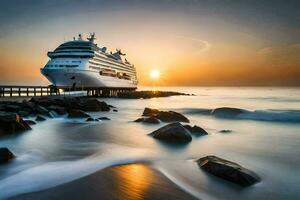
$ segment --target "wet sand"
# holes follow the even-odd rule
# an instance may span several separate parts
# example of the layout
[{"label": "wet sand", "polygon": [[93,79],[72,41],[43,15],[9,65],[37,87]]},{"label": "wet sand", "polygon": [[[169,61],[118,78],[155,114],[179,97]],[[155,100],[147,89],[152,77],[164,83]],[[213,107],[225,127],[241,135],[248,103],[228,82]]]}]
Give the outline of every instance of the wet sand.
[{"label": "wet sand", "polygon": [[129,164],[110,167],[80,179],[64,184],[45,190],[21,195],[11,198],[12,199],[32,200],[33,199],[53,200],[64,199],[91,199],[114,200],[120,199],[133,200],[157,200],[167,199],[178,200],[191,200],[195,198],[182,190],[159,172],[153,169],[149,165],[137,163],[135,164]]}]

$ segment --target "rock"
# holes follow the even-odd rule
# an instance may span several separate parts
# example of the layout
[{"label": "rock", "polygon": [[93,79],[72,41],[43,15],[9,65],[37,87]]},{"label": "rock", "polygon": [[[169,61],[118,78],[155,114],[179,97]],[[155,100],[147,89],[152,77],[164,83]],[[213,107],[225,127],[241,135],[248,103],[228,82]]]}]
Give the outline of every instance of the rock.
[{"label": "rock", "polygon": [[260,179],[258,175],[248,169],[247,169],[236,163],[226,160],[220,158],[215,156],[206,156],[197,160],[197,164],[204,170],[218,177],[242,186],[249,186],[256,183],[260,181]]},{"label": "rock", "polygon": [[18,114],[23,117],[26,117],[30,115],[30,113],[26,111],[22,110],[21,110],[17,112],[19,113]]},{"label": "rock", "polygon": [[35,125],[37,123],[35,121],[31,120],[23,120],[29,125]]},{"label": "rock", "polygon": [[143,122],[144,120],[144,118],[139,118],[135,120],[133,121],[135,122]]},{"label": "rock", "polygon": [[112,120],[110,118],[104,117],[99,117],[98,120]]},{"label": "rock", "polygon": [[223,107],[220,108],[217,108],[213,110],[212,110],[211,114],[217,117],[234,117],[247,111],[242,109],[237,108]]},{"label": "rock", "polygon": [[196,125],[193,126],[193,127],[189,125],[184,125],[184,127],[190,131],[193,135],[199,136],[208,135],[208,133],[202,128]]},{"label": "rock", "polygon": [[154,109],[146,107],[143,112],[143,116],[148,116],[157,115],[160,111],[158,109]]},{"label": "rock", "polygon": [[188,120],[186,117],[179,113],[172,111],[161,111],[156,115],[156,119],[157,118],[164,122],[176,122],[174,121],[181,122],[189,122],[189,118]]},{"label": "rock", "polygon": [[15,155],[7,148],[0,148],[0,163],[4,163],[7,162],[15,157]]},{"label": "rock", "polygon": [[47,119],[41,115],[37,115],[35,121],[45,121]]},{"label": "rock", "polygon": [[0,111],[0,135],[10,134],[20,132],[27,130],[30,130],[31,128],[23,119],[20,115],[13,113],[4,112]]},{"label": "rock", "polygon": [[225,129],[218,132],[223,133],[229,133],[233,131],[231,130],[229,130]]},{"label": "rock", "polygon": [[58,116],[58,115],[55,111],[51,110],[53,111],[49,111],[47,116],[51,117],[49,118],[54,118]]},{"label": "rock", "polygon": [[53,111],[55,111],[57,114],[62,115],[66,114],[67,112],[65,108],[64,107],[52,105],[53,106],[49,106],[48,109],[48,110]]},{"label": "rock", "polygon": [[36,108],[35,108],[37,113],[40,114],[44,115],[48,115],[49,112],[45,107],[38,105],[37,104]]},{"label": "rock", "polygon": [[152,117],[143,118],[139,118],[134,121],[135,122],[141,122],[153,124],[158,124],[161,122],[159,120],[154,117],[150,116]]},{"label": "rock", "polygon": [[118,112],[118,110],[114,109],[113,108],[113,112]]},{"label": "rock", "polygon": [[110,110],[110,106],[104,102],[100,101],[99,101],[95,98],[84,98],[86,99],[81,99],[81,104],[82,102],[83,106],[82,110],[90,112],[99,111],[108,111]]},{"label": "rock", "polygon": [[68,117],[71,118],[83,118],[90,117],[90,115],[89,115],[83,111],[78,109],[73,109],[68,112]]},{"label": "rock", "polygon": [[189,131],[182,126],[179,122],[175,122],[164,126],[153,132],[148,135],[150,135],[154,138],[168,142],[179,143],[187,143],[191,141],[192,139],[192,138]]},{"label": "rock", "polygon": [[85,120],[88,121],[96,121],[91,117],[89,117]]},{"label": "rock", "polygon": [[146,117],[148,118],[144,118],[143,121],[145,123],[158,124],[161,122],[159,120],[154,117]]}]

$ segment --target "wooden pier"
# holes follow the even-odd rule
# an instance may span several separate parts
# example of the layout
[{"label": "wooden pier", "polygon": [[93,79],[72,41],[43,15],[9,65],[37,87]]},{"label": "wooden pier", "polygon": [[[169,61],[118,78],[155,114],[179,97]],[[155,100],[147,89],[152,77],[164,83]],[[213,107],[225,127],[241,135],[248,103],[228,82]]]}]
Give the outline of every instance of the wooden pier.
[{"label": "wooden pier", "polygon": [[[119,92],[125,92],[134,91],[137,89],[135,88],[106,88],[100,87],[94,88],[96,87],[90,88],[92,87],[70,88],[57,88],[53,86],[29,86],[7,85],[0,85],[0,98],[3,97],[22,97],[43,96],[63,95],[67,95],[74,91],[79,91],[86,92],[87,97],[88,96],[105,97],[117,97]],[[61,93],[60,91],[65,91]]]}]

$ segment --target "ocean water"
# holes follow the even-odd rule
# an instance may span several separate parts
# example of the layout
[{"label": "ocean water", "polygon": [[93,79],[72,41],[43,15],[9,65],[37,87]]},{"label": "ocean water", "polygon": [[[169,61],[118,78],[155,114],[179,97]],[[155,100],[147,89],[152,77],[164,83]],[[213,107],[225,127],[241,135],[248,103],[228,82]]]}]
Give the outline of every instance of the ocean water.
[{"label": "ocean water", "polygon": [[[177,91],[196,94],[193,96],[177,96],[162,98],[131,100],[111,98],[101,99],[117,107],[118,112],[96,112],[90,114],[96,117],[106,116],[112,119],[111,121],[91,122],[63,117],[52,119],[34,125],[30,131],[17,135],[0,139],[0,146],[5,146],[9,148],[17,155],[16,159],[8,164],[0,165],[0,199],[5,199],[16,195],[50,188],[85,176],[112,165],[133,162],[146,161],[185,191],[200,199],[300,199],[300,193],[300,92],[299,88],[284,88],[192,87],[154,88],[160,90]],[[145,107],[151,107],[163,110],[172,110],[182,113],[190,119],[190,124],[200,126],[208,132],[209,136],[193,137],[193,141],[186,145],[172,145],[160,142],[146,135],[166,124],[152,125],[131,122],[140,117]],[[198,167],[194,160],[208,155],[215,155],[238,163],[255,172],[261,177],[262,181],[250,187],[242,188],[233,184],[207,174]],[[215,117],[209,113],[214,109],[224,106],[245,109],[245,113],[237,116]],[[219,133],[224,129],[233,131],[229,133]]]}]

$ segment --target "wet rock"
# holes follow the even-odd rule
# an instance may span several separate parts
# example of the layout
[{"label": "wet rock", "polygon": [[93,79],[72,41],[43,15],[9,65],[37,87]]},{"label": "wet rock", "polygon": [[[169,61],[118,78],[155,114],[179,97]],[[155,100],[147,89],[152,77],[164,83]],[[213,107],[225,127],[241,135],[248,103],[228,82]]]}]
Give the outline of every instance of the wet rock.
[{"label": "wet rock", "polygon": [[5,163],[14,158],[16,156],[7,148],[0,148],[0,163]]},{"label": "wet rock", "polygon": [[89,117],[85,120],[88,121],[95,121],[95,119],[91,117]]},{"label": "wet rock", "polygon": [[143,116],[150,116],[157,115],[160,111],[158,109],[154,109],[146,107],[143,112]]},{"label": "wet rock", "polygon": [[0,111],[0,135],[10,134],[24,131],[32,129],[30,127],[23,119],[20,115],[13,113],[11,113]]},{"label": "wet rock", "polygon": [[104,117],[99,117],[98,120],[112,120],[110,118]]},{"label": "wet rock", "polygon": [[35,125],[37,123],[35,121],[31,120],[23,120],[29,125]]},{"label": "wet rock", "polygon": [[237,108],[223,107],[220,108],[217,108],[213,110],[212,110],[211,114],[217,117],[234,117],[247,111],[242,109]]},{"label": "wet rock", "polygon": [[184,125],[184,127],[190,131],[193,135],[197,136],[201,136],[208,135],[208,133],[202,128],[196,125],[192,126],[188,125]]},{"label": "wet rock", "polygon": [[30,113],[26,111],[22,110],[21,110],[17,112],[19,113],[18,114],[23,117],[26,117],[30,115]]},{"label": "wet rock", "polygon": [[113,108],[113,112],[118,112],[118,110],[114,109]]},{"label": "wet rock", "polygon": [[47,115],[48,117],[53,118],[57,117],[58,116],[58,112],[57,114],[56,112],[52,110],[53,111],[49,111]]},{"label": "wet rock", "polygon": [[232,132],[232,130],[224,129],[218,132],[223,133],[228,133]]},{"label": "wet rock", "polygon": [[260,179],[258,175],[248,169],[247,169],[236,163],[214,156],[207,156],[197,160],[197,163],[200,167],[201,168],[207,172],[212,174],[218,177],[242,186],[249,186],[256,183],[260,181]]},{"label": "wet rock", "polygon": [[160,111],[157,109],[152,109],[147,107],[144,109],[143,116],[149,116],[154,117],[164,122],[189,122],[189,119],[185,117],[185,116],[177,112],[171,111]]},{"label": "wet rock", "polygon": [[90,112],[101,111],[108,111],[110,110],[110,106],[105,102],[101,101],[99,101],[95,98],[86,98],[84,99],[85,98],[81,99],[81,103],[83,104],[82,110]]},{"label": "wet rock", "polygon": [[144,118],[139,118],[135,120],[133,121],[135,122],[143,122],[144,120]]},{"label": "wet rock", "polygon": [[38,114],[47,115],[48,115],[49,111],[44,107],[39,105],[37,105],[35,109]]},{"label": "wet rock", "polygon": [[140,122],[152,124],[159,124],[160,122],[157,118],[150,116],[152,117],[140,118],[137,119],[133,122]]},{"label": "wet rock", "polygon": [[148,118],[144,118],[143,122],[145,123],[158,124],[161,122],[156,118],[154,117],[146,117]]},{"label": "wet rock", "polygon": [[156,115],[156,119],[157,118],[164,122],[175,122],[173,121],[182,122],[189,122],[189,121],[186,117],[179,113],[172,111],[161,111]]},{"label": "wet rock", "polygon": [[71,109],[73,110],[69,110],[68,115],[69,118],[83,118],[90,117],[90,115],[89,115],[83,111],[78,109]]},{"label": "wet rock", "polygon": [[45,121],[47,119],[41,115],[37,115],[35,121]]},{"label": "wet rock", "polygon": [[52,105],[53,106],[49,106],[48,109],[48,110],[53,111],[55,111],[57,114],[62,115],[66,114],[67,112],[65,108],[64,107]]},{"label": "wet rock", "polygon": [[150,135],[154,138],[168,142],[177,143],[187,143],[191,141],[192,139],[190,132],[182,126],[183,125],[178,122],[176,122],[164,126],[149,134]]}]

